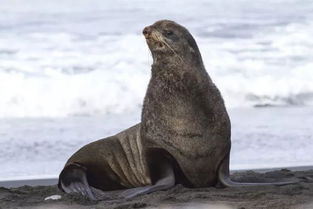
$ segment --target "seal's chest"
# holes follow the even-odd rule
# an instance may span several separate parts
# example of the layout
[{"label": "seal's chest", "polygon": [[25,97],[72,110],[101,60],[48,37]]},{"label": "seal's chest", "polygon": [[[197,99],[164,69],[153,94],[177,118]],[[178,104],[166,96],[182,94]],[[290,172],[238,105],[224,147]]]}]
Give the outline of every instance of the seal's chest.
[{"label": "seal's chest", "polygon": [[176,133],[178,134],[182,133],[186,133],[195,132],[192,130],[196,130],[199,129],[195,127],[199,126],[198,121],[193,117],[187,117],[186,114],[173,114],[171,115],[163,115],[164,121],[166,121],[166,123],[168,127],[168,129],[170,129]]}]

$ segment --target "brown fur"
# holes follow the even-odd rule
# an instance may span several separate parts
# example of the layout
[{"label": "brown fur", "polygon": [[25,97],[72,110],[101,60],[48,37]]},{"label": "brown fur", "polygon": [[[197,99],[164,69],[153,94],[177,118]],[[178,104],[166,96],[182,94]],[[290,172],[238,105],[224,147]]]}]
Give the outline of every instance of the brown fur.
[{"label": "brown fur", "polygon": [[169,154],[177,163],[180,169],[175,172],[182,172],[192,186],[197,187],[205,187],[215,185],[218,180],[218,169],[223,160],[230,153],[230,122],[221,94],[214,84],[205,70],[199,50],[195,41],[187,29],[172,21],[164,20],[156,23],[144,29],[144,34],[153,57],[154,62],[152,66],[152,75],[144,101],[142,114],[141,135],[143,141],[143,145],[147,151],[147,155],[154,150],[162,150]]},{"label": "brown fur", "polygon": [[140,137],[140,124],[138,124],[116,135],[90,143],[84,146],[70,157],[65,166],[64,170],[69,166],[77,164],[86,169],[87,177],[89,185],[102,190],[105,191],[128,188],[138,187],[151,184],[151,180],[149,174],[147,165],[144,157],[143,156],[143,150]]}]

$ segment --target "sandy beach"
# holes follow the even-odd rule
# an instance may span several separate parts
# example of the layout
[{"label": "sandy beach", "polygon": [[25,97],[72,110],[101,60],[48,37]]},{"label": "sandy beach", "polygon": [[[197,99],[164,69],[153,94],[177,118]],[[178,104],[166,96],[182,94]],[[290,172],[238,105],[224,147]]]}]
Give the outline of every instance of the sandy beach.
[{"label": "sandy beach", "polygon": [[[242,187],[238,188],[198,188],[194,189],[186,188],[181,185],[177,185],[170,190],[157,192],[147,195],[140,196],[136,198],[129,200],[99,201],[90,201],[79,195],[70,195],[60,192],[55,185],[49,186],[24,186],[16,188],[0,188],[0,209],[13,209],[17,208],[30,209],[50,208],[57,209],[61,208],[78,209],[96,208],[99,209],[106,208],[110,209],[147,208],[157,208],[172,209],[179,208],[222,209],[262,209],[267,208],[276,209],[308,209],[313,208],[313,170],[299,171],[293,171],[286,169],[265,172],[247,171],[236,172],[232,174],[232,179],[241,182],[245,181],[258,182],[289,181],[300,181],[292,185],[278,186]],[[62,199],[56,200],[46,200],[44,199],[53,195],[60,195]]]}]

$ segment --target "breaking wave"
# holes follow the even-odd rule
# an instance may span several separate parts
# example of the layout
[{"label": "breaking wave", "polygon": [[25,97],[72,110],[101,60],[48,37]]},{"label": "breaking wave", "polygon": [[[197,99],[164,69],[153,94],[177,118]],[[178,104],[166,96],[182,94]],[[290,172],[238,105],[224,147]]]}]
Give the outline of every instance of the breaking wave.
[{"label": "breaking wave", "polygon": [[[115,11],[114,0],[102,5],[96,0],[92,1],[100,6],[94,11],[95,7],[83,9],[86,5],[80,0],[72,12],[59,10],[57,4],[47,6],[38,4],[42,11],[29,8],[24,10],[8,5],[0,7],[0,19],[0,117],[65,117],[71,115],[86,115],[120,113],[138,111],[141,106],[150,75],[151,55],[140,32],[142,28],[158,19],[162,19],[167,11],[168,19],[173,19],[185,25],[194,35],[200,48],[207,70],[221,91],[228,107],[309,105],[313,105],[313,23],[310,11],[312,3],[301,4],[297,1],[274,1],[281,9],[273,12],[271,6],[266,3],[250,4],[250,11],[242,12],[247,2],[243,0],[235,2],[228,13],[222,16],[217,13],[225,4],[201,1],[197,4],[184,0],[184,4],[189,5],[198,10],[199,19],[192,18],[188,6],[180,8],[181,14],[172,8],[166,8],[163,12],[155,10],[153,5],[159,3],[153,2],[148,6],[139,1],[132,5],[124,6]],[[109,22],[107,17],[114,17]],[[67,5],[73,1],[67,0]]]}]

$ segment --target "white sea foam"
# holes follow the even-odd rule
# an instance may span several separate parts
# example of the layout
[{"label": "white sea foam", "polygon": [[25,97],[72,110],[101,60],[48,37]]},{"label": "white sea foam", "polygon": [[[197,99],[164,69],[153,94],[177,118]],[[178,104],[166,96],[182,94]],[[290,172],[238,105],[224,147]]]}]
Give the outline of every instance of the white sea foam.
[{"label": "white sea foam", "polygon": [[[196,4],[188,0],[177,2],[151,2],[147,4],[139,0],[129,4],[121,0],[117,1],[75,1],[71,0],[47,2],[31,0],[27,6],[19,0],[0,5],[0,117],[62,117],[72,115],[86,115],[131,112],[141,106],[150,74],[151,56],[141,33],[142,28],[158,19],[168,18],[176,20],[189,28],[194,35],[201,50],[207,70],[222,92],[228,107],[236,107],[266,105],[313,105],[313,38],[313,19],[310,11],[313,7],[312,2],[306,1],[300,2],[295,0],[266,2],[260,1],[253,3],[242,0],[231,3],[227,1],[200,1]],[[165,8],[158,9],[161,3]],[[227,4],[227,15],[224,11]]]}]

